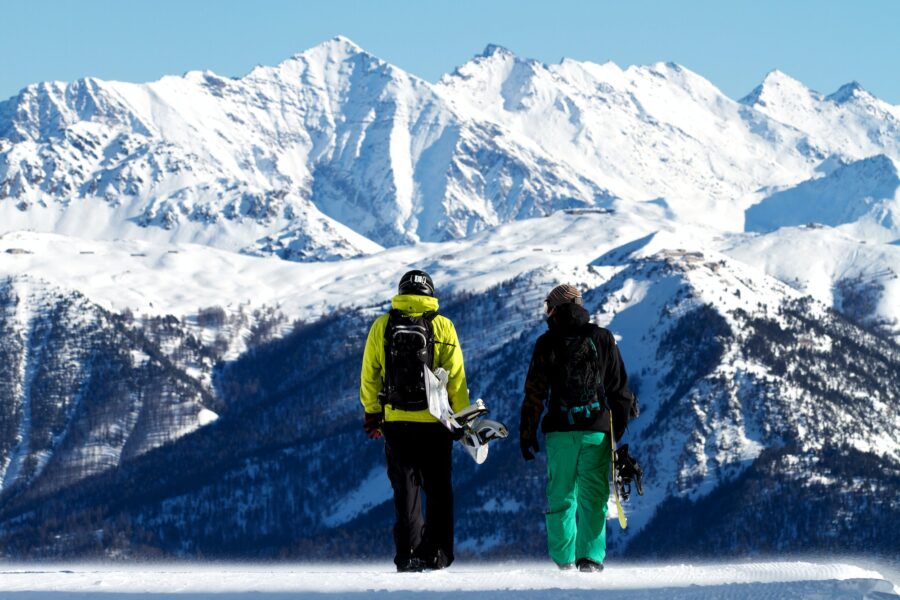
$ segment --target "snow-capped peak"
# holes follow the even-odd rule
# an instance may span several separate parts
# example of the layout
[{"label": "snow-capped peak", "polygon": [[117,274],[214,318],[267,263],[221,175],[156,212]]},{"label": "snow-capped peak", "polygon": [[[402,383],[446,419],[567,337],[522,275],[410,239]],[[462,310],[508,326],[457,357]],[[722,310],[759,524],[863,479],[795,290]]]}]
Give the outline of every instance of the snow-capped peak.
[{"label": "snow-capped peak", "polygon": [[274,67],[259,65],[244,78],[250,81],[273,78],[315,86],[324,84],[329,87],[335,85],[337,80],[345,78],[353,65],[362,65],[366,71],[380,70],[394,77],[407,76],[403,71],[368,52],[347,37],[337,36],[294,55]]},{"label": "snow-capped peak", "polygon": [[294,55],[292,58],[304,57],[310,59],[313,57],[324,57],[332,60],[339,61],[361,54],[369,56],[373,56],[353,41],[346,37],[338,35],[330,39],[299,53]]},{"label": "snow-capped peak", "polygon": [[489,43],[481,53],[476,55],[470,60],[463,64],[456,67],[452,73],[443,75],[437,86],[452,85],[454,81],[474,79],[488,85],[505,79],[516,64],[522,61],[518,56],[507,48],[497,44]]},{"label": "snow-capped peak", "polygon": [[741,103],[751,106],[767,106],[781,104],[788,102],[792,99],[801,98],[806,99],[817,94],[800,81],[779,70],[775,69],[769,72],[760,84],[749,94],[740,100]]},{"label": "snow-capped peak", "polygon": [[827,97],[780,71],[776,70],[768,74],[762,84],[740,101],[772,119],[805,134],[806,139],[799,142],[798,149],[811,158],[822,160],[831,155],[840,155],[855,161],[876,154],[886,154],[896,160],[900,155],[900,112],[894,107],[874,97],[856,82],[848,83]]},{"label": "snow-capped peak", "polygon": [[851,82],[843,85],[833,93],[827,96],[827,99],[839,104],[846,102],[854,98],[861,97],[868,99],[874,98],[856,81]]},{"label": "snow-capped peak", "polygon": [[501,45],[489,43],[479,56],[483,58],[489,58],[495,56],[505,56],[503,57],[515,56],[515,54],[507,48]]},{"label": "snow-capped peak", "polygon": [[328,40],[320,45],[331,44],[338,44],[343,46],[346,48],[352,48],[360,52],[364,51],[361,47],[348,37],[339,34]]}]

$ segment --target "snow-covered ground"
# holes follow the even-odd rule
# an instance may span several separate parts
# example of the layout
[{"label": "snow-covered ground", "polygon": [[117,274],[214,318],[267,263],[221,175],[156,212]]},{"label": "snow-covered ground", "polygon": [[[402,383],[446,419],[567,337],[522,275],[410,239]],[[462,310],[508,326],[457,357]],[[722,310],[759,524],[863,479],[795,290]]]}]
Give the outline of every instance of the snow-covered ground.
[{"label": "snow-covered ground", "polygon": [[602,598],[754,598],[799,598],[836,599],[897,597],[900,591],[877,566],[828,561],[789,561],[744,563],[649,565],[611,565],[601,574],[561,572],[549,563],[524,563],[470,564],[462,561],[445,571],[416,574],[396,574],[391,563],[340,565],[311,564],[293,565],[198,564],[194,563],[139,565],[31,565],[15,564],[0,567],[0,599],[53,600],[142,598],[147,599],[177,598],[256,599],[272,600],[327,597],[337,599],[384,595],[389,592],[394,599],[459,597],[459,592],[487,593],[492,598],[561,599]]}]

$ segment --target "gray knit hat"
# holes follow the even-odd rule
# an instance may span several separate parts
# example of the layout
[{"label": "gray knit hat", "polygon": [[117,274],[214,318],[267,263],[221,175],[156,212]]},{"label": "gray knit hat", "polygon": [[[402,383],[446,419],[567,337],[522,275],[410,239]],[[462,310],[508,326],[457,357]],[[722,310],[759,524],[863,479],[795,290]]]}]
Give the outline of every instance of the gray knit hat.
[{"label": "gray knit hat", "polygon": [[547,311],[550,312],[558,306],[568,302],[572,302],[578,305],[583,305],[582,295],[576,287],[567,284],[563,284],[554,288],[547,296],[546,301]]}]

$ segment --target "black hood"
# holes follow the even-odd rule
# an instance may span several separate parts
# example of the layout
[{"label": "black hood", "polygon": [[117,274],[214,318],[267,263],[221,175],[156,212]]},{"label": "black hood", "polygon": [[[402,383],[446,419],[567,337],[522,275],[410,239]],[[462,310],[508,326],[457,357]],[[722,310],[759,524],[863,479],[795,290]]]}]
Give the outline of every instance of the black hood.
[{"label": "black hood", "polygon": [[547,321],[550,331],[561,334],[566,335],[576,332],[585,325],[590,322],[590,315],[583,307],[577,304],[569,302],[557,306]]}]

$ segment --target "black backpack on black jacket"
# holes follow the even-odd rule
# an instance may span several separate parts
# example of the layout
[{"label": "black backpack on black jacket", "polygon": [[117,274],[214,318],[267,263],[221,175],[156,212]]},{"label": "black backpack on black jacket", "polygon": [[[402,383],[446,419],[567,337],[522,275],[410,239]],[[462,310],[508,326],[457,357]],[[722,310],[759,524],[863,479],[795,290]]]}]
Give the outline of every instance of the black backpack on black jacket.
[{"label": "black backpack on black jacket", "polygon": [[596,326],[587,325],[567,336],[559,335],[554,336],[553,362],[555,375],[551,391],[551,404],[562,413],[570,426],[591,422],[607,408],[607,402],[599,353],[594,337]]},{"label": "black backpack on black jacket", "polygon": [[385,405],[389,404],[396,409],[411,411],[428,409],[428,405],[423,367],[432,368],[434,357],[434,340],[432,320],[439,314],[435,311],[429,311],[418,317],[407,315],[394,308],[390,313],[384,336],[385,356],[385,383],[383,391]]}]

